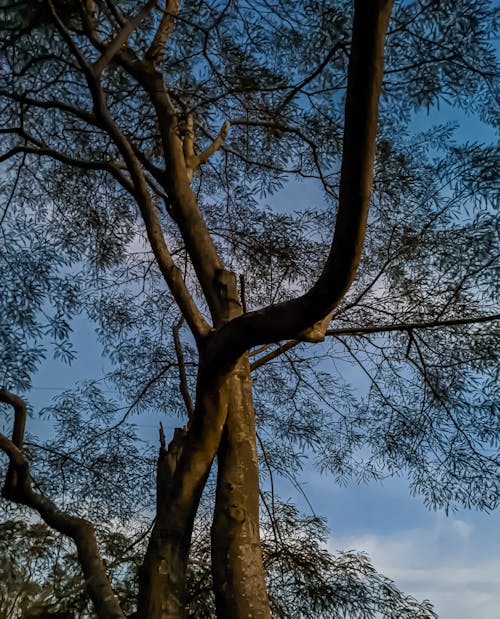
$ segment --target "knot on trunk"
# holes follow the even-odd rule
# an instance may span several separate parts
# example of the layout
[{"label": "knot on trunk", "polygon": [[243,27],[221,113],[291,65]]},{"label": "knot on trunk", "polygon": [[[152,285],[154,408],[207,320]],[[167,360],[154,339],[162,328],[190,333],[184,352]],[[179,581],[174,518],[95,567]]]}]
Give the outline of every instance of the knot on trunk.
[{"label": "knot on trunk", "polygon": [[331,320],[332,320],[333,312],[330,312],[326,317],[309,327],[298,333],[297,339],[305,342],[316,343],[324,341],[327,329]]}]

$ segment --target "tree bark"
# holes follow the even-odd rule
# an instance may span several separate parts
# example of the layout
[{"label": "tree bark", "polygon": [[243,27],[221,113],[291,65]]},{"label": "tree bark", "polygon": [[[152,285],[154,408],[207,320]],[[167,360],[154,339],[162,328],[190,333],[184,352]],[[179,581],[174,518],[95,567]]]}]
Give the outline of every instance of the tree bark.
[{"label": "tree bark", "polygon": [[177,429],[167,450],[162,444],[157,466],[157,515],[139,577],[138,618],[143,619],[180,619],[184,616],[186,573],[193,523],[203,489],[219,444],[227,412],[228,376],[218,377],[201,366],[199,374],[196,403],[192,420],[186,429]]},{"label": "tree bark", "polygon": [[[187,428],[177,430],[168,448],[161,447],[157,470],[157,515],[139,577],[138,615],[140,619],[181,619],[185,614],[185,596],[186,574],[193,525],[200,498],[214,458],[219,447],[235,380],[239,370],[239,362],[214,365],[204,363],[203,347],[201,348],[195,407]],[[222,322],[230,320],[241,313],[234,274],[221,270],[217,274],[217,294],[221,310],[219,315]]]},{"label": "tree bark", "polygon": [[322,339],[328,326],[325,318],[335,310],[351,284],[356,274],[361,255],[371,194],[378,113],[378,106],[382,83],[386,32],[394,0],[355,0],[353,31],[348,72],[343,145],[338,209],[330,253],[319,278],[306,293],[299,297],[244,314],[229,322],[219,331],[213,353],[214,363],[220,350],[224,350],[228,356],[238,357],[251,347],[291,339],[299,339],[316,324],[323,322],[322,327],[314,337],[315,342]]},{"label": "tree bark", "polygon": [[261,551],[259,527],[259,483],[255,425],[255,415],[252,397],[252,387],[248,359],[245,355],[239,360],[232,375],[229,387],[228,411],[225,429],[218,452],[218,473],[215,511],[212,529],[212,568],[217,614],[218,618],[247,619],[271,619]]}]

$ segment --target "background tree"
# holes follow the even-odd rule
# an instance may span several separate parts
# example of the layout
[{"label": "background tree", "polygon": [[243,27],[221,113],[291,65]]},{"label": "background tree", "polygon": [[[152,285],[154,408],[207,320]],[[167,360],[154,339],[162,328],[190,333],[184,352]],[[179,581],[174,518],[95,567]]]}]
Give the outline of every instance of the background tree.
[{"label": "background tree", "polygon": [[[495,10],[473,1],[398,3],[385,37],[392,1],[362,2],[348,3],[241,3],[197,2],[76,4],[49,2],[42,9],[17,4],[8,11],[2,43],[2,161],[5,168],[2,263],[3,402],[16,411],[12,439],[2,437],[0,445],[10,458],[4,497],[37,510],[47,524],[74,540],[91,599],[99,617],[122,617],[124,612],[112,590],[90,520],[100,525],[100,535],[125,525],[149,537],[139,576],[139,617],[181,616],[187,605],[188,558],[196,511],[216,453],[217,471],[211,552],[216,611],[219,617],[262,616],[307,608],[308,591],[273,597],[273,562],[267,564],[271,596],[267,595],[259,534],[259,490],[255,421],[263,476],[297,474],[304,450],[337,480],[376,478],[403,470],[430,505],[448,509],[460,504],[491,510],[498,504],[497,399],[494,268],[498,259],[495,217],[497,154],[490,145],[454,143],[451,125],[418,134],[406,131],[413,112],[445,100],[479,114],[484,123],[495,123],[495,58],[488,42],[495,26]],[[49,411],[56,432],[49,441],[24,441],[25,404],[13,391],[26,390],[50,340],[55,355],[71,361],[70,320],[79,312],[93,320],[114,369],[108,377],[117,394],[111,402],[95,382],[62,396]],[[383,599],[384,583],[375,575],[364,591],[351,585],[331,591],[314,584],[312,613],[321,599],[342,613],[342,590],[351,589],[352,614],[405,616]],[[129,418],[142,409],[187,420],[168,443],[161,430],[156,489],[151,482],[151,458]],[[264,201],[290,179],[314,179],[322,189],[322,204],[297,213],[269,209]],[[274,501],[262,502],[276,534],[290,522],[307,532],[308,524]],[[366,379],[366,390],[355,391],[345,378],[346,361],[356,364]],[[353,283],[364,237],[375,153],[373,187],[362,268]],[[365,562],[340,560],[345,575],[363,575]],[[318,578],[334,569],[335,560],[317,552]],[[387,50],[377,143],[375,139],[384,42]],[[295,573],[282,546],[276,574]],[[431,609],[408,602],[410,616],[427,616]]]}]

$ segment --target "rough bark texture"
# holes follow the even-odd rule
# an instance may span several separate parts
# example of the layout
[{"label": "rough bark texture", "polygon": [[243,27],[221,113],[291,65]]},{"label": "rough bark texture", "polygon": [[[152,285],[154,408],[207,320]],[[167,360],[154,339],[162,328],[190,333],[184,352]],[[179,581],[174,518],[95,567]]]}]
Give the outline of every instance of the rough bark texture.
[{"label": "rough bark texture", "polygon": [[201,370],[194,414],[188,429],[177,431],[167,450],[161,449],[157,468],[157,515],[143,564],[140,570],[138,616],[142,619],[167,619],[182,618],[184,613],[185,578],[193,523],[201,494],[220,440],[227,410],[227,379],[218,380],[212,375],[205,376]]},{"label": "rough bark texture", "polygon": [[[230,401],[234,390],[233,384],[238,373],[240,364],[214,368],[203,365],[203,351],[201,350],[195,406],[192,417],[186,429],[177,430],[167,450],[161,448],[158,462],[157,515],[140,575],[140,586],[138,616],[142,619],[181,619],[184,615],[185,579],[193,524],[200,498],[212,463],[220,443]],[[216,284],[218,291],[219,320],[224,323],[242,312],[237,294],[234,274],[222,270],[217,273]],[[255,506],[258,512],[258,490]]]},{"label": "rough bark texture", "polygon": [[270,613],[261,552],[259,528],[259,485],[254,410],[252,398],[252,386],[248,361],[245,356],[237,364],[231,378],[226,426],[218,453],[218,473],[216,503],[212,531],[212,569],[218,617],[269,619]]}]

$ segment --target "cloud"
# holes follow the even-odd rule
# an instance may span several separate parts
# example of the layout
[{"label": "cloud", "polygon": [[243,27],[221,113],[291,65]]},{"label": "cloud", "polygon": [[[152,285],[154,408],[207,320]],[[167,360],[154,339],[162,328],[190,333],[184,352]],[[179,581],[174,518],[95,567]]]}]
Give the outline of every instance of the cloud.
[{"label": "cloud", "polygon": [[403,530],[393,533],[337,537],[331,539],[329,545],[331,550],[345,550],[352,549],[366,551],[379,571],[393,580],[405,592],[421,600],[428,599],[432,601],[441,619],[498,619],[500,606],[500,563],[499,542],[494,538],[490,539],[489,550],[485,550],[484,532],[479,527],[460,519],[449,519],[436,514],[431,527]]}]

